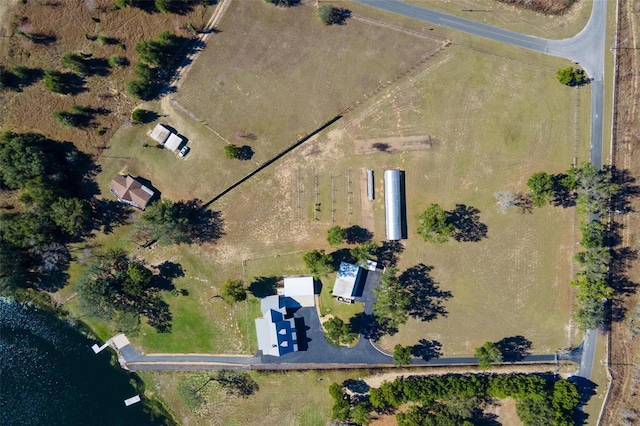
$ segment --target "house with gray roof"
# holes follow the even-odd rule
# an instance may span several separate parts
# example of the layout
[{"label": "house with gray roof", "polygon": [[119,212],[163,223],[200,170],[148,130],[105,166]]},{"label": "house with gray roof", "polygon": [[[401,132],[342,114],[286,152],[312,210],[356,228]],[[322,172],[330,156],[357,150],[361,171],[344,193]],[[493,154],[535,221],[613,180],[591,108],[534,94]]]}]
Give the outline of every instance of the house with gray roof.
[{"label": "house with gray roof", "polygon": [[262,317],[255,319],[256,330],[258,339],[258,347],[264,355],[281,356],[293,352],[298,351],[297,333],[295,325],[295,320],[292,316],[288,316],[286,307],[285,298],[278,295],[274,295],[261,299],[261,307]]}]

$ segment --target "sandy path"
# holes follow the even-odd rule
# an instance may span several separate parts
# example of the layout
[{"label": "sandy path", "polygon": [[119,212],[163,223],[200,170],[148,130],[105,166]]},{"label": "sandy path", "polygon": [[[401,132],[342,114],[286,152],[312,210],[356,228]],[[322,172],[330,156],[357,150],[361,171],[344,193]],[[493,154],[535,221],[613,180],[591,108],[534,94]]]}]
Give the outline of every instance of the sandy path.
[{"label": "sandy path", "polygon": [[[9,17],[12,15],[8,12],[13,9],[18,2],[18,0],[2,0],[0,3],[0,35],[5,36],[9,35],[9,26],[10,22]],[[0,40],[4,38],[3,36]]]}]

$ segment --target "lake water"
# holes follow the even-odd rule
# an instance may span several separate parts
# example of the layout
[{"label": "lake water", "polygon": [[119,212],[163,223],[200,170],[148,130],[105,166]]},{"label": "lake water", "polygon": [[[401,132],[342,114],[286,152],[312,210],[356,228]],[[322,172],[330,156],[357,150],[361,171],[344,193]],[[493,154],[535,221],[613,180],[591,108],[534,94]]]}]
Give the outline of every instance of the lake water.
[{"label": "lake water", "polygon": [[106,350],[96,356],[90,347],[96,342],[88,338],[76,328],[59,319],[53,314],[13,302],[0,299],[0,425],[6,426],[21,425],[160,425],[166,423],[164,418],[153,419],[145,412],[142,402],[126,408],[123,401],[137,393],[131,382],[133,376],[118,365],[111,365],[112,351]]}]

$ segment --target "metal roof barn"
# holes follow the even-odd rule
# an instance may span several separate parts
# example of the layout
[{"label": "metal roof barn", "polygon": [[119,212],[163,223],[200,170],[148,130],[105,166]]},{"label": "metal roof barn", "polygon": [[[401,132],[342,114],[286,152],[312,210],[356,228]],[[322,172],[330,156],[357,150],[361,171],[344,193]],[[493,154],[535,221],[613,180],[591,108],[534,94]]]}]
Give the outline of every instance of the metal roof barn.
[{"label": "metal roof barn", "polygon": [[401,199],[401,178],[399,170],[385,170],[384,175],[385,211],[386,221],[386,236],[387,240],[400,240],[402,236]]}]

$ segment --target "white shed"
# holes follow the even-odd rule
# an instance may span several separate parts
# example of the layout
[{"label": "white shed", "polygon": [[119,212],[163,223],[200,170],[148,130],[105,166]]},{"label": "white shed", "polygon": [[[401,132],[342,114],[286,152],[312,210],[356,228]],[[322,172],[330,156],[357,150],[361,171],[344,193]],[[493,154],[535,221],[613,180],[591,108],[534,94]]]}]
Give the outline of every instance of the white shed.
[{"label": "white shed", "polygon": [[311,307],[315,306],[314,284],[312,276],[305,276],[303,277],[284,277],[284,296],[295,300],[303,307]]},{"label": "white shed", "polygon": [[176,134],[172,133],[168,138],[165,143],[165,148],[170,150],[174,152],[179,148],[183,141],[182,137]]}]

